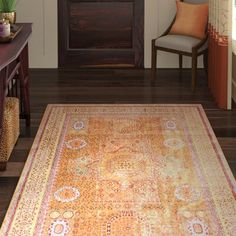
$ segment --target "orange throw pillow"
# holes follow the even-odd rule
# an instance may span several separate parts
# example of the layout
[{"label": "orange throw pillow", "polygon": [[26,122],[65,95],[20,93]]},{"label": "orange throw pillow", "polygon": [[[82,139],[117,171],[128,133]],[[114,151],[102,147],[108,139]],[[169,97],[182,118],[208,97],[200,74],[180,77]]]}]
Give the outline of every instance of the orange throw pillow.
[{"label": "orange throw pillow", "polygon": [[200,4],[193,4],[177,1],[176,0],[177,8],[177,12],[175,21],[170,31],[170,34],[173,34],[190,36],[201,39],[205,36],[206,25],[208,21],[208,3]]}]

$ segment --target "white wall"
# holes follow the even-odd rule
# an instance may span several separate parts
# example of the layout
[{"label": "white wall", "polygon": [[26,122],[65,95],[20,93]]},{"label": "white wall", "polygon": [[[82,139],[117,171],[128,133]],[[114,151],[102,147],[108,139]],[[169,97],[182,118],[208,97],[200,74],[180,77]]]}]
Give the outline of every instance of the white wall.
[{"label": "white wall", "polygon": [[31,68],[56,68],[58,63],[57,62],[57,28],[57,0],[19,0],[17,4],[17,22],[33,22],[33,31],[32,35],[30,39],[29,47],[30,65]]},{"label": "white wall", "polygon": [[[29,46],[30,54],[30,68],[56,68],[58,59],[57,46],[58,48],[57,39],[57,0],[19,0],[17,7],[17,22],[33,22],[33,32],[31,37]],[[151,64],[151,39],[156,37],[163,32],[172,20],[175,10],[175,0],[145,0],[145,50],[145,67],[149,68]],[[178,66],[177,56],[173,54],[160,52],[158,55],[158,67],[165,68]],[[184,61],[185,66],[189,66],[189,60],[187,57]]]}]

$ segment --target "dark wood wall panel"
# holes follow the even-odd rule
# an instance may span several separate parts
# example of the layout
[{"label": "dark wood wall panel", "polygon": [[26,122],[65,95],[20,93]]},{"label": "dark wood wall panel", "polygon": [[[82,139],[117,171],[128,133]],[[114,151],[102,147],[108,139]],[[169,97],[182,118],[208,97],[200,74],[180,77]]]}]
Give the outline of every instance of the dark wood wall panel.
[{"label": "dark wood wall panel", "polygon": [[75,49],[84,48],[132,48],[132,30],[133,8],[133,3],[129,2],[114,3],[110,2],[89,2],[87,3],[83,2],[79,3],[78,2],[70,4],[69,35],[70,39],[69,48],[77,48]]},{"label": "dark wood wall panel", "polygon": [[143,0],[102,0],[98,1],[92,0],[59,0],[58,16],[59,24],[59,68],[71,67],[75,68],[86,67],[130,67],[143,68],[144,34],[144,7]]}]

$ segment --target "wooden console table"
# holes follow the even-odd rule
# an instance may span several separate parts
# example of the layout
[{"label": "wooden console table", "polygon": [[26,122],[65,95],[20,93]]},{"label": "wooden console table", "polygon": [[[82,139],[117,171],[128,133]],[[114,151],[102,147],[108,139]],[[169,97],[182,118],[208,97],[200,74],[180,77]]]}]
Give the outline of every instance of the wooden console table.
[{"label": "wooden console table", "polygon": [[20,83],[20,99],[22,107],[21,112],[21,118],[26,119],[26,125],[29,126],[30,124],[30,104],[29,99],[28,76],[28,43],[29,37],[32,31],[32,23],[24,23],[18,24],[23,26],[21,31],[11,43],[0,44],[0,135],[1,133],[3,118],[3,113],[5,96],[7,95],[9,85],[12,81],[14,79]]}]

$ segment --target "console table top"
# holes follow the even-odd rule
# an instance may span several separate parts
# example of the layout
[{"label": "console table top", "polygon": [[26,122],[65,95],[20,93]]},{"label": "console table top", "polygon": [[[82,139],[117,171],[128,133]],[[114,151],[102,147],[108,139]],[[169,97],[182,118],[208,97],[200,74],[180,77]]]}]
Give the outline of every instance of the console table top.
[{"label": "console table top", "polygon": [[0,44],[0,70],[1,70],[17,58],[24,47],[28,41],[30,35],[32,31],[32,24],[30,23],[18,23],[16,24],[21,25],[23,26],[21,31],[12,42]]}]

